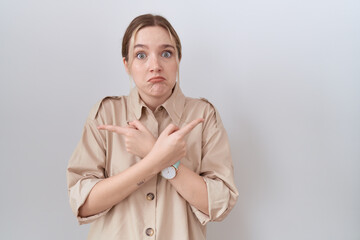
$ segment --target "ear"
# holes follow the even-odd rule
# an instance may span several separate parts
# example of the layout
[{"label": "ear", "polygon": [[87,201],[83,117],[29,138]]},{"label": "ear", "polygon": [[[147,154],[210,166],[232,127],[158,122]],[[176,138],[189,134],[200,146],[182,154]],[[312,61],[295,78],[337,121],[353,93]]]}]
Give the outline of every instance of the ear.
[{"label": "ear", "polygon": [[125,69],[129,76],[130,75],[132,75],[130,73],[128,61],[127,62],[124,56],[123,58],[123,62]]}]

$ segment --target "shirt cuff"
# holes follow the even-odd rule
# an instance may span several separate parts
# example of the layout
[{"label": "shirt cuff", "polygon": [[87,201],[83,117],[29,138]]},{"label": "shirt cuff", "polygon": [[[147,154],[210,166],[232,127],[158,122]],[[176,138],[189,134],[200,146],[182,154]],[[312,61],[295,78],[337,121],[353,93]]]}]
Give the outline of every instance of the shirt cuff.
[{"label": "shirt cuff", "polygon": [[86,217],[80,217],[79,215],[79,211],[80,207],[84,204],[90,192],[95,185],[103,179],[99,179],[89,178],[87,179],[83,179],[77,182],[69,191],[70,199],[70,203],[73,213],[76,215],[78,222],[80,225],[89,223],[94,221],[104,215],[109,211],[109,209],[94,215]]},{"label": "shirt cuff", "polygon": [[90,223],[103,216],[111,209],[108,209],[104,211],[94,215],[87,217],[80,217],[78,214],[77,217],[78,222],[80,225]]},{"label": "shirt cuff", "polygon": [[207,186],[208,196],[208,204],[209,216],[203,213],[199,210],[192,206],[191,207],[194,213],[202,225],[204,225],[210,221],[220,221],[224,219],[226,215],[225,213],[228,208],[230,199],[230,191],[222,181],[218,179],[210,179],[204,176],[203,178]]}]

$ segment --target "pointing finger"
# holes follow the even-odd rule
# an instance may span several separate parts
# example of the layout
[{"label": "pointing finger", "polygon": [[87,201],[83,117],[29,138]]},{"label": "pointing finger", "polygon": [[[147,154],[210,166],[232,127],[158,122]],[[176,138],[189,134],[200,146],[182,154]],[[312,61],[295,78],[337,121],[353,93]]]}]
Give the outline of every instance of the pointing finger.
[{"label": "pointing finger", "polygon": [[169,135],[173,133],[178,130],[180,129],[175,125],[173,124],[169,124],[163,131],[161,134],[161,135],[166,134],[164,135]]},{"label": "pointing finger", "polygon": [[113,132],[124,135],[125,134],[126,134],[128,130],[126,130],[128,129],[123,127],[111,125],[99,125],[97,128],[100,130],[106,130],[112,132]]},{"label": "pointing finger", "polygon": [[193,130],[193,128],[194,128],[200,123],[204,121],[204,119],[203,118],[200,118],[196,119],[191,122],[185,126],[183,127],[178,131],[176,132],[183,136],[185,136]]}]

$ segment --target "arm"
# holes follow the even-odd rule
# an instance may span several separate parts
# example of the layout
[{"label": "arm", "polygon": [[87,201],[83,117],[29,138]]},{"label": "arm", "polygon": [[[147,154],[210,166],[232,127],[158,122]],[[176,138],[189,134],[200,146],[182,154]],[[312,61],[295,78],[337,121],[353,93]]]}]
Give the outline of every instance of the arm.
[{"label": "arm", "polygon": [[208,197],[208,214],[206,215],[201,212],[200,209],[195,206],[190,206],[200,222],[204,225],[210,221],[221,221],[226,217],[234,206],[238,197],[238,193],[234,181],[234,174],[229,141],[220,117],[213,105],[210,102],[206,107],[202,136],[201,159],[201,166],[199,173],[205,182],[207,187]]},{"label": "arm", "polygon": [[[190,123],[180,130],[175,126],[171,124],[162,132],[149,154],[139,162],[122,172],[114,176],[104,179],[96,184],[91,191],[85,202],[79,210],[79,215],[83,217],[93,215],[107,209],[120,202],[130,194],[139,188],[142,184],[150,179],[163,169],[168,166],[173,164],[186,155],[186,145],[184,138],[197,124],[203,121],[202,119],[197,119]],[[113,126],[99,126],[99,129],[102,129],[122,134],[125,128]]]},{"label": "arm", "polygon": [[[93,215],[111,207],[125,198],[140,187],[159,172],[154,170],[151,159],[146,158],[127,169],[121,173],[101,181],[96,184],[91,191],[84,204],[79,208],[79,214],[81,217],[85,217]],[[156,141],[152,134],[137,120],[131,123],[130,123],[128,127],[123,127],[108,125],[101,125],[96,128],[102,130],[106,130],[123,135],[125,139],[126,150],[142,158],[144,158],[151,149]],[[142,142],[142,144],[137,144],[138,142]]]},{"label": "arm", "polygon": [[[184,165],[180,164],[177,175],[174,179],[169,180],[176,190],[184,199],[204,213],[208,215],[208,204],[207,189],[206,184],[203,178]],[[139,121],[135,120],[135,121],[129,123],[130,128],[126,128],[115,126],[99,126],[100,129],[116,132],[123,135],[126,143],[127,151],[136,155],[140,157],[146,156],[153,146],[155,141],[153,137],[146,127],[142,125]],[[185,132],[179,134],[187,134],[187,131],[185,127]],[[138,144],[140,142],[143,144]]]},{"label": "arm", "polygon": [[178,193],[187,201],[193,206],[195,207],[205,214],[209,216],[208,205],[208,193],[206,184],[203,178],[184,165],[180,164],[178,169],[177,174],[174,178],[169,180]]},{"label": "arm", "polygon": [[149,180],[158,173],[158,170],[154,169],[153,163],[153,159],[150,158],[152,157],[148,157],[130,167],[124,171],[114,176],[104,179],[96,184],[91,191],[84,204],[79,208],[79,214],[81,217],[85,217],[93,215],[103,211],[122,201],[122,200],[142,186],[142,184]]}]

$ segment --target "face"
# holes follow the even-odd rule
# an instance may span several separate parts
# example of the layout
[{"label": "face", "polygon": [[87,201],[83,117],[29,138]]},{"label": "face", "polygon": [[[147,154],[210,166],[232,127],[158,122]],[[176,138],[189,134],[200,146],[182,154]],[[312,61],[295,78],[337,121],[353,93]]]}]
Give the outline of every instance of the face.
[{"label": "face", "polygon": [[136,85],[141,98],[147,103],[147,101],[164,102],[171,94],[176,81],[178,66],[176,59],[176,50],[175,43],[170,38],[168,31],[161,27],[157,26],[150,27],[146,27],[138,31],[137,36],[136,34],[133,51],[133,56],[130,57],[130,62],[124,61],[125,67],[127,71],[132,77]]}]

